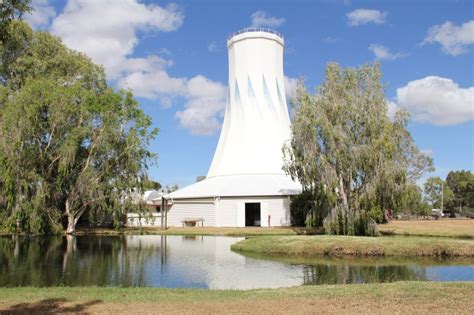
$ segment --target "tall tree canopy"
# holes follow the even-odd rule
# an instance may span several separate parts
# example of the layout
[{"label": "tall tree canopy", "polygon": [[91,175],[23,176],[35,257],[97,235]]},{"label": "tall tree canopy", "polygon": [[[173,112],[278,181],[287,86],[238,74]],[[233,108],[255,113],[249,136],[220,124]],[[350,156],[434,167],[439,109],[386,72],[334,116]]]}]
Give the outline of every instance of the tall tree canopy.
[{"label": "tall tree canopy", "polygon": [[108,86],[103,69],[84,55],[66,48],[59,39],[45,32],[34,32],[24,22],[13,21],[8,24],[8,41],[0,45],[0,53],[2,60],[0,71],[1,84],[0,89],[0,211],[1,221],[10,227],[20,225],[29,232],[44,233],[56,231],[63,218],[67,219],[67,233],[74,233],[77,221],[87,209],[115,212],[116,218],[125,212],[124,206],[133,206],[125,201],[135,187],[141,187],[146,176],[146,169],[155,156],[148,149],[148,143],[157,135],[157,130],[151,128],[151,119],[143,113],[129,91],[115,91]]},{"label": "tall tree canopy", "polygon": [[[292,138],[291,143],[284,147],[286,160],[284,168],[293,178],[299,180],[305,191],[310,191],[314,197],[313,211],[309,213],[309,218],[322,217],[314,212],[323,212],[325,217],[325,228],[328,233],[343,234],[374,234],[375,224],[370,224],[372,219],[383,220],[382,210],[400,207],[403,194],[408,183],[413,182],[425,171],[432,168],[432,162],[430,158],[419,151],[407,130],[408,113],[402,111],[398,112],[392,122],[387,115],[388,109],[381,80],[381,72],[378,64],[344,69],[333,63],[327,65],[325,82],[317,89],[316,95],[310,94],[300,82],[294,101],[293,99]],[[315,225],[310,219],[306,224]]]},{"label": "tall tree canopy", "polygon": [[459,171],[452,171],[448,173],[446,180],[446,184],[450,189],[453,193],[453,199],[447,203],[447,207],[452,211],[463,213],[465,209],[469,212],[474,210],[474,175],[469,171],[461,170]]}]

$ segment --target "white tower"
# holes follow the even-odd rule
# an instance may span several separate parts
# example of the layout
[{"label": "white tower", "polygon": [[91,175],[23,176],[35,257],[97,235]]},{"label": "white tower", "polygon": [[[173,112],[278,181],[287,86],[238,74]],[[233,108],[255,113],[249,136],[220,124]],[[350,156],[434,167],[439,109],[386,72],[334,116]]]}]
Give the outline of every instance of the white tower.
[{"label": "white tower", "polygon": [[282,147],[291,138],[291,130],[284,85],[283,62],[284,39],[282,35],[274,31],[260,28],[243,30],[230,36],[227,42],[229,63],[228,95],[224,121],[218,145],[206,179],[192,185],[185,187],[166,196],[173,203],[170,212],[170,225],[180,225],[187,218],[203,218],[209,226],[242,226],[257,225],[261,226],[290,225],[288,196],[301,193],[301,186],[284,173]]},{"label": "white tower", "polygon": [[228,49],[229,69],[228,96],[224,122],[216,152],[207,177],[226,175],[265,174],[284,174],[282,170],[282,145],[290,139],[291,132],[284,85],[283,64],[283,55],[284,41],[282,35],[273,31],[262,29],[252,29],[236,33],[229,38],[227,44]]}]

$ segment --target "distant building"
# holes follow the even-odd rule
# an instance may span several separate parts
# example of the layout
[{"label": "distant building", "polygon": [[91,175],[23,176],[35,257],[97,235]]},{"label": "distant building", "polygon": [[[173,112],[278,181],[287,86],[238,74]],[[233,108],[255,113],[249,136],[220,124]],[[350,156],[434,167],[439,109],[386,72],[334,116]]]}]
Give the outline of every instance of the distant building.
[{"label": "distant building", "polygon": [[194,184],[165,195],[170,205],[167,220],[169,226],[181,226],[184,220],[203,219],[205,226],[232,227],[257,226],[290,226],[289,196],[301,193],[301,186],[282,171],[283,161],[282,147],[291,138],[291,129],[286,100],[283,67],[284,40],[282,35],[274,31],[260,28],[243,30],[232,35],[227,41],[229,65],[228,95],[224,121],[218,145],[206,178]]},{"label": "distant building", "polygon": [[143,227],[150,226],[161,227],[161,198],[165,193],[154,190],[148,190],[141,195],[137,193],[131,197],[134,203],[144,202],[145,206],[148,211],[145,213],[127,213],[127,220],[126,225],[132,227],[136,227],[140,226]]}]

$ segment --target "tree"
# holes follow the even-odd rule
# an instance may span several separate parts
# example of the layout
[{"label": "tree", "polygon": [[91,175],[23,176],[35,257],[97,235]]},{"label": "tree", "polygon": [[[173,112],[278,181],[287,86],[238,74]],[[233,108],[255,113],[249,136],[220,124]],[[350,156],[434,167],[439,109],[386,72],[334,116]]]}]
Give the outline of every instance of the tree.
[{"label": "tree", "polygon": [[428,202],[433,208],[440,209],[445,209],[445,205],[451,203],[454,197],[454,195],[450,188],[446,184],[440,177],[429,177],[424,184],[424,193]]},{"label": "tree", "polygon": [[446,205],[448,209],[459,212],[460,213],[464,213],[463,208],[466,209],[474,208],[474,175],[469,171],[462,170],[460,171],[452,171],[448,173],[446,180],[446,184],[450,189],[453,193],[453,197],[451,201],[448,201],[447,205]]},{"label": "tree", "polygon": [[142,183],[143,190],[159,190],[163,187],[162,186],[159,182],[152,180],[147,177],[145,178],[144,178]]},{"label": "tree", "polygon": [[406,187],[401,199],[401,206],[399,211],[403,213],[416,215],[421,216],[428,216],[431,212],[431,208],[427,201],[423,199],[422,189],[418,185],[414,183],[409,183]]},{"label": "tree", "polygon": [[[154,154],[148,150],[148,144],[157,135],[157,129],[151,129],[151,119],[140,110],[130,91],[115,91],[108,86],[103,69],[91,62],[89,58],[64,46],[59,39],[44,32],[34,32],[23,22],[11,22],[9,26],[10,38],[22,38],[19,51],[13,52],[16,57],[8,59],[9,63],[1,69],[3,84],[0,90],[0,149],[2,166],[0,170],[0,194],[5,197],[3,216],[7,218],[7,225],[12,226],[19,221],[29,232],[44,233],[53,232],[64,217],[67,221],[65,233],[74,233],[76,224],[83,213],[89,209],[112,213],[118,218],[128,209],[135,207],[128,197],[136,187],[141,187],[147,168],[153,160]],[[1,55],[13,54],[2,46]]]},{"label": "tree", "polygon": [[11,21],[21,19],[24,13],[32,13],[33,9],[30,4],[32,0],[2,0],[0,3],[0,45],[4,43],[9,40],[9,33],[7,30],[8,26]]},{"label": "tree", "polygon": [[325,221],[326,233],[353,235],[376,234],[374,220],[368,216],[371,212],[379,214],[383,209],[394,209],[400,206],[400,197],[407,183],[416,180],[424,171],[432,169],[432,160],[418,150],[406,128],[409,114],[402,111],[398,112],[392,123],[387,116],[388,109],[385,98],[379,65],[366,65],[356,69],[351,68],[343,69],[338,65],[333,63],[327,65],[325,82],[318,89],[315,95],[308,93],[301,81],[298,87],[296,97],[293,101],[292,141],[284,147],[285,161],[284,170],[301,183],[305,191],[311,191],[313,195],[322,197],[325,201],[321,203],[325,209],[316,209],[315,211],[329,211]]}]

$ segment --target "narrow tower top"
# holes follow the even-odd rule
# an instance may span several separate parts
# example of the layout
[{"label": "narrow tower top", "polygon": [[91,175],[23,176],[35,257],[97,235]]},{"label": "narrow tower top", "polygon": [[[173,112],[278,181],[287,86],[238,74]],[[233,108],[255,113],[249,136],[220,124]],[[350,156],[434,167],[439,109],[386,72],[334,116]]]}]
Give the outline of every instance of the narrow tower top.
[{"label": "narrow tower top", "polygon": [[227,47],[229,48],[232,44],[236,42],[244,39],[255,38],[265,38],[275,40],[283,46],[284,44],[284,38],[282,34],[274,30],[266,28],[246,28],[235,32],[228,36],[227,41]]}]

